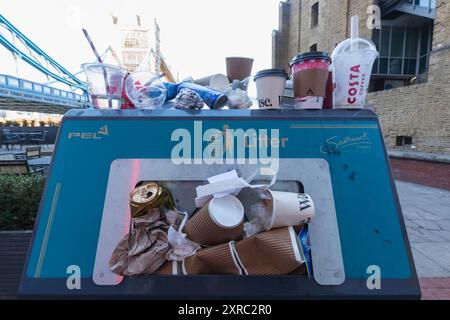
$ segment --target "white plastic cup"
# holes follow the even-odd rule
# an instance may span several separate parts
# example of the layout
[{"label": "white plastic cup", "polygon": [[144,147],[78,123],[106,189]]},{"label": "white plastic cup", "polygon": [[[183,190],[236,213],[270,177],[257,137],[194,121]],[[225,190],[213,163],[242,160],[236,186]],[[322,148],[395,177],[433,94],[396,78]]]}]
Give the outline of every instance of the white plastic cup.
[{"label": "white plastic cup", "polygon": [[153,109],[160,108],[165,102],[167,95],[167,91],[166,89],[160,80],[160,76],[151,72],[145,71],[138,71],[132,73],[127,76],[124,82],[125,91],[127,96],[132,102],[135,107],[139,109]]},{"label": "white plastic cup", "polygon": [[311,197],[305,193],[295,193],[269,190],[272,198],[272,214],[271,218],[270,229],[288,226],[296,226],[304,223],[308,223],[315,216],[315,207]]},{"label": "white plastic cup", "polygon": [[86,63],[81,66],[86,75],[90,94],[95,108],[109,108],[110,104],[114,108],[121,108],[122,96],[123,80],[126,74],[125,69],[113,65],[97,63]]},{"label": "white plastic cup", "polygon": [[337,109],[359,109],[364,108],[374,61],[378,55],[376,47],[372,41],[360,38],[354,39],[350,38],[340,43],[335,49],[332,54],[332,64],[334,89],[333,96],[333,107]]},{"label": "white plastic cup", "polygon": [[260,109],[281,109],[280,101],[280,97],[284,96],[285,85],[286,87],[287,73],[282,69],[266,69],[259,72],[255,75],[254,80],[256,84],[257,92],[257,98]]}]

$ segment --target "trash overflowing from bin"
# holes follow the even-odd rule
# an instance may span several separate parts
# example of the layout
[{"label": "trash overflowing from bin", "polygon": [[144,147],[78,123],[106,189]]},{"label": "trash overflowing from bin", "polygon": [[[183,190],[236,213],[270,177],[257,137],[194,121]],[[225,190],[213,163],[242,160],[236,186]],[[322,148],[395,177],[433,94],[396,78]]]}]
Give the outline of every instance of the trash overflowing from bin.
[{"label": "trash overflowing from bin", "polygon": [[[141,70],[130,73],[121,68],[103,64],[98,56],[99,63],[82,65],[88,80],[90,94],[95,108],[147,109],[170,108],[196,110],[203,109],[205,104],[209,109],[246,109],[254,107],[265,109],[365,109],[366,98],[373,64],[378,54],[376,47],[371,40],[359,38],[358,27],[358,16],[352,17],[351,37],[338,44],[331,55],[326,52],[302,52],[295,55],[288,66],[283,69],[263,69],[252,76],[254,58],[244,57],[225,57],[226,74],[217,73],[195,80],[191,77],[176,83],[162,81],[165,75]],[[252,79],[256,86],[256,97],[250,97],[248,90]],[[88,39],[97,57],[92,41]]]},{"label": "trash overflowing from bin", "polygon": [[[170,191],[156,182],[147,182],[137,186],[130,194],[130,208],[131,220],[129,233],[124,236],[115,247],[109,262],[110,270],[119,275],[128,276],[172,274],[195,275],[218,274],[251,275],[285,275],[302,270],[301,274],[311,274],[310,251],[308,244],[308,224],[314,217],[315,209],[313,201],[308,194],[272,190],[276,177],[268,184],[251,184],[239,176],[235,169],[209,178],[206,184],[199,185],[196,189],[197,197],[193,200],[198,208],[191,212],[181,212],[177,210]],[[255,194],[247,211],[239,198],[240,192],[247,188],[253,189]]]}]

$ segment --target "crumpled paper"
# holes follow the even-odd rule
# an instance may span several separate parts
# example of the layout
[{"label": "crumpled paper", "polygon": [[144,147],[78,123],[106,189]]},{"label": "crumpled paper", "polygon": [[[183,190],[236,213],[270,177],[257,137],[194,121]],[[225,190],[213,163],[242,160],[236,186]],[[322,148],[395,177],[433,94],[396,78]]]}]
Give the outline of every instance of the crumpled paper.
[{"label": "crumpled paper", "polygon": [[187,239],[185,234],[181,232],[177,231],[171,226],[168,231],[168,241],[171,247],[167,255],[167,260],[182,261],[186,258],[195,254],[201,247],[200,245],[193,242]]},{"label": "crumpled paper", "polygon": [[214,197],[218,198],[223,197],[230,194],[233,195],[237,195],[242,189],[247,187],[252,188],[258,188],[267,189],[275,183],[276,179],[276,173],[273,173],[271,181],[268,185],[263,184],[257,185],[252,185],[247,181],[238,175],[237,170],[233,170],[228,172],[211,177],[207,179],[210,184],[203,185],[196,187],[197,196],[195,200],[196,207],[203,207],[207,203]]},{"label": "crumpled paper", "polygon": [[129,276],[133,276],[143,274],[150,274],[157,270],[166,260],[166,255],[170,248],[167,238],[167,232],[169,225],[161,214],[160,209],[149,209],[145,215],[132,219],[130,232],[121,239],[115,249],[109,262],[110,270],[117,274]]},{"label": "crumpled paper", "polygon": [[119,275],[131,276],[151,274],[167,261],[167,256],[171,248],[168,238],[168,232],[169,228],[179,228],[187,214],[172,210],[165,212],[161,209],[155,208],[150,208],[145,215],[134,218],[132,218],[130,232],[121,239],[114,250],[109,262],[110,270]]}]

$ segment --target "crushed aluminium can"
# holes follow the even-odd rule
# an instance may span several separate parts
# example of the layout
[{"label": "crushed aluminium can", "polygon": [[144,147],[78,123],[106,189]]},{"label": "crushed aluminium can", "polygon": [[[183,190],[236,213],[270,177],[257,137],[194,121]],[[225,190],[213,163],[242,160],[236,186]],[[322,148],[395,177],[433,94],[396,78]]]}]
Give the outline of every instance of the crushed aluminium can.
[{"label": "crushed aluminium can", "polygon": [[165,208],[172,209],[176,210],[174,202],[170,193],[168,190],[159,185],[155,182],[149,182],[135,188],[130,194],[130,203],[131,215],[133,218],[138,217],[144,215],[147,211],[147,209],[164,207]]}]

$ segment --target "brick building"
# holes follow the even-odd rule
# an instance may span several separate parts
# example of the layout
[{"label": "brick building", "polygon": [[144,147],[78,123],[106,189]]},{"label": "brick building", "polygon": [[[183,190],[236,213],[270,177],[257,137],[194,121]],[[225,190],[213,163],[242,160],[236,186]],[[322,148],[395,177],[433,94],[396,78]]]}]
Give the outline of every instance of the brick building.
[{"label": "brick building", "polygon": [[[272,63],[274,67],[288,69],[289,61],[296,53],[316,50],[332,52],[336,44],[350,36],[350,20],[353,15],[359,15],[361,37],[372,39],[377,46],[380,56],[375,63],[370,85],[368,101],[380,117],[386,144],[392,158],[396,158],[392,163],[394,173],[399,177],[408,180],[415,181],[408,170],[431,172],[415,180],[427,184],[450,189],[450,172],[443,176],[442,172],[450,171],[450,0],[286,0],[279,5],[279,28],[272,33]],[[368,22],[374,21],[370,18],[376,8],[380,8],[381,28],[368,28]],[[430,180],[439,181],[434,183],[426,180],[425,176]],[[436,178],[431,177],[436,170]],[[433,163],[437,169],[433,171]]]}]

